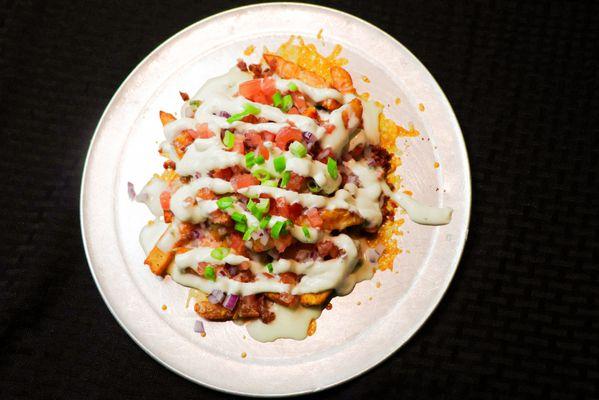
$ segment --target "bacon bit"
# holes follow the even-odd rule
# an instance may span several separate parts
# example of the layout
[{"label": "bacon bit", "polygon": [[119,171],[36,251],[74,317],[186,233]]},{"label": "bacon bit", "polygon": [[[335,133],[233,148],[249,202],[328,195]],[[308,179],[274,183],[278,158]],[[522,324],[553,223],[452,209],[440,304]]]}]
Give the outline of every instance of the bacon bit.
[{"label": "bacon bit", "polygon": [[259,123],[259,119],[255,115],[251,115],[251,114],[242,118],[241,121],[246,123],[255,124]]},{"label": "bacon bit", "polygon": [[208,188],[200,188],[196,193],[196,197],[201,199],[204,200],[212,200],[216,198],[216,197],[215,193]]},{"label": "bacon bit", "polygon": [[218,169],[212,171],[212,176],[213,178],[217,178],[229,181],[232,177],[233,176],[233,172],[232,168],[228,167],[230,168]]},{"label": "bacon bit", "polygon": [[291,107],[288,111],[287,114],[295,115],[299,115],[300,114],[299,110],[295,107]]},{"label": "bacon bit", "polygon": [[289,234],[285,234],[274,240],[274,244],[277,251],[281,253],[282,252],[293,243],[293,237]]},{"label": "bacon bit", "polygon": [[235,134],[235,139],[233,147],[231,151],[239,153],[243,155],[245,153],[244,136],[240,134]]},{"label": "bacon bit", "polygon": [[[234,231],[229,234],[230,244],[231,250],[232,248],[234,252],[239,255],[245,255],[247,252],[244,241],[243,242],[242,235],[239,233]],[[243,268],[239,267],[242,269],[245,269]]]},{"label": "bacon bit", "polygon": [[307,108],[302,112],[302,115],[306,116],[313,119],[317,121],[320,121],[320,117],[315,107],[311,106]]},{"label": "bacon bit", "polygon": [[172,211],[168,210],[164,210],[163,214],[164,218],[164,220],[166,223],[170,223],[173,222],[174,217],[174,213]]},{"label": "bacon bit", "polygon": [[295,284],[298,282],[298,278],[296,274],[292,272],[285,272],[278,275],[282,283],[287,284]]},{"label": "bacon bit", "polygon": [[238,59],[237,62],[236,66],[237,66],[239,70],[243,72],[247,72],[248,70],[247,64],[246,64],[244,60],[240,59]]},{"label": "bacon bit", "polygon": [[230,182],[235,190],[254,185],[258,185],[260,182],[251,174],[241,174],[233,177]]},{"label": "bacon bit", "polygon": [[287,184],[286,189],[298,192],[300,192],[305,181],[305,178],[291,171],[289,180]]},{"label": "bacon bit", "polygon": [[193,136],[191,136],[190,132],[196,132],[191,130],[184,130],[174,139],[173,143],[176,151],[179,157],[182,157],[184,154],[186,149],[194,140]]},{"label": "bacon bit", "polygon": [[305,213],[311,226],[315,228],[321,228],[323,224],[323,220],[320,215],[320,213],[317,208],[313,207],[309,209],[305,212]]},{"label": "bacon bit", "polygon": [[329,259],[327,258],[333,259],[339,256],[340,252],[336,245],[332,241],[328,240],[325,240],[317,243],[316,247],[319,255],[324,259]]},{"label": "bacon bit", "polygon": [[260,64],[250,64],[248,67],[248,69],[253,75],[255,79],[262,77],[263,73],[262,68]]},{"label": "bacon bit", "polygon": [[295,91],[290,93],[291,96],[294,104],[298,111],[301,113],[308,107],[308,105],[303,94],[299,92]]},{"label": "bacon bit", "polygon": [[259,146],[263,143],[263,139],[261,135],[258,133],[249,131],[251,132],[245,132],[244,143],[250,148],[255,148]]},{"label": "bacon bit", "polygon": [[160,199],[160,203],[163,210],[168,210],[170,209],[170,205],[171,193],[167,191],[163,191],[160,195],[159,197]]},{"label": "bacon bit", "polygon": [[232,225],[233,220],[231,218],[228,214],[220,210],[215,210],[209,214],[209,221],[212,223],[216,224],[229,226]]},{"label": "bacon bit", "polygon": [[190,97],[189,96],[186,92],[183,92],[179,91],[179,93],[183,101],[188,101]]},{"label": "bacon bit", "polygon": [[165,169],[169,169],[174,170],[176,168],[176,164],[175,162],[171,160],[168,160],[163,163],[163,168]]},{"label": "bacon bit", "polygon": [[340,103],[334,99],[325,99],[321,104],[321,106],[329,111],[332,111],[341,107],[341,103]]}]

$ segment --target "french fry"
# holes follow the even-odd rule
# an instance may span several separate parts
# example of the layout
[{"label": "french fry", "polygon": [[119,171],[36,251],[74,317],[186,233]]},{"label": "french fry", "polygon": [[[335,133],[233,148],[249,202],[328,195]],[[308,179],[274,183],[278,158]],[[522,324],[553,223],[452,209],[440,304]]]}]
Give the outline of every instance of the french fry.
[{"label": "french fry", "polygon": [[163,111],[160,111],[160,119],[163,126],[164,126],[170,122],[171,122],[177,119],[171,114]]},{"label": "french fry", "polygon": [[322,305],[328,299],[332,292],[332,290],[328,290],[318,293],[312,293],[304,294],[300,295],[300,301],[301,305],[306,306],[313,306]]},{"label": "french fry", "polygon": [[160,276],[164,275],[165,272],[172,260],[174,256],[174,252],[172,251],[165,252],[161,250],[155,245],[146,258],[144,264],[148,265],[151,271],[155,274]]}]

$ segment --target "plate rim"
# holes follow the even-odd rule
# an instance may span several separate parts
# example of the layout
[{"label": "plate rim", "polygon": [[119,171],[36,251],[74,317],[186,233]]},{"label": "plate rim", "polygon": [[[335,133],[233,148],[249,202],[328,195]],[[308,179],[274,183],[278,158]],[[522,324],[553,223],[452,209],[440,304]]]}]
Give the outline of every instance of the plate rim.
[{"label": "plate rim", "polygon": [[[295,2],[271,2],[253,4],[227,9],[203,18],[180,30],[161,43],[139,61],[120,84],[105,107],[95,128],[84,160],[79,197],[79,214],[82,242],[88,266],[96,287],[109,311],[120,326],[127,334],[143,351],[160,364],[176,374],[192,382],[222,393],[241,395],[252,397],[288,397],[317,392],[335,387],[366,373],[383,362],[405,346],[426,323],[443,299],[456,273],[462,258],[468,237],[471,219],[472,199],[472,186],[470,164],[467,148],[461,127],[453,109],[445,93],[435,78],[422,62],[405,46],[391,35],[372,23],[359,17],[335,8],[315,4]],[[87,233],[84,221],[84,204],[86,188],[86,181],[92,150],[98,139],[98,133],[106,118],[107,114],[123,88],[146,62],[150,58],[178,38],[199,25],[227,14],[232,14],[248,9],[277,7],[288,6],[325,11],[335,13],[365,25],[383,35],[405,51],[422,70],[427,73],[434,87],[440,95],[440,99],[449,113],[449,119],[452,123],[457,133],[457,143],[464,158],[464,186],[465,196],[464,201],[465,209],[463,234],[456,244],[456,253],[451,273],[447,275],[447,279],[438,292],[438,299],[429,307],[421,313],[423,317],[411,330],[408,334],[406,340],[371,365],[333,383],[311,390],[304,390],[282,394],[260,394],[231,390],[213,385],[189,375],[163,360],[144,344],[125,324],[117,314],[107,297],[92,266],[92,261],[86,237]]]}]

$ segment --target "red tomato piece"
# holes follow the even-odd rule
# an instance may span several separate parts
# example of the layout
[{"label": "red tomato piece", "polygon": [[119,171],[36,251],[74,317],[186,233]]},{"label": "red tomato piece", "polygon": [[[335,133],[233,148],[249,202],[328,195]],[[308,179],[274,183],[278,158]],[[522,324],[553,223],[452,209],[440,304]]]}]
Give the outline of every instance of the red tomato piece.
[{"label": "red tomato piece", "polygon": [[253,175],[249,174],[242,174],[234,176],[231,180],[231,183],[233,187],[237,190],[246,187],[259,184],[259,181]]},{"label": "red tomato piece", "polygon": [[294,141],[302,142],[302,134],[300,130],[296,128],[288,127],[284,127],[286,128],[281,129],[277,135],[275,141],[276,146],[283,150],[287,150],[288,144]]},{"label": "red tomato piece", "polygon": [[232,150],[233,152],[237,152],[243,155],[245,153],[244,136],[242,135],[236,134],[234,144]]},{"label": "red tomato piece", "polygon": [[305,180],[305,178],[295,173],[291,172],[290,174],[290,178],[287,184],[286,189],[298,192],[300,191],[303,184]]},{"label": "red tomato piece", "polygon": [[259,145],[257,149],[258,153],[263,156],[265,160],[268,160],[269,158],[269,153],[266,147],[262,145]]},{"label": "red tomato piece", "polygon": [[227,181],[231,179],[233,175],[233,172],[231,168],[227,168],[223,169],[217,169],[212,172],[212,177],[222,179]]}]

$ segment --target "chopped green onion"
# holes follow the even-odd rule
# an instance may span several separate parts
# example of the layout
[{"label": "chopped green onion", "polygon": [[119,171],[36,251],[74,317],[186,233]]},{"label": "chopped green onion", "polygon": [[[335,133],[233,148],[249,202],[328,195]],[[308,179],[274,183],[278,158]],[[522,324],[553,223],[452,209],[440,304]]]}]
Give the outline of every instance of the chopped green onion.
[{"label": "chopped green onion", "polygon": [[290,172],[288,171],[284,171],[282,174],[280,185],[280,187],[285,188],[290,179]]},{"label": "chopped green onion", "polygon": [[251,168],[255,163],[255,154],[254,152],[250,152],[245,155],[245,160],[246,166],[247,168]]},{"label": "chopped green onion", "polygon": [[247,224],[245,223],[239,222],[235,224],[234,229],[242,233],[244,233],[247,229]]},{"label": "chopped green onion", "polygon": [[237,222],[243,223],[247,223],[247,219],[246,215],[243,214],[236,211],[231,215],[231,217],[232,219]]},{"label": "chopped green onion", "polygon": [[290,94],[283,96],[281,108],[283,112],[287,112],[293,105],[293,100]]},{"label": "chopped green onion", "polygon": [[260,212],[265,213],[269,210],[270,204],[270,199],[266,198],[267,199],[260,199],[260,202],[256,204],[256,207]]},{"label": "chopped green onion", "polygon": [[253,105],[254,104],[247,103],[243,106],[245,114],[250,114],[255,115],[260,114],[261,110],[260,108]]},{"label": "chopped green onion", "polygon": [[289,90],[292,91],[297,91],[298,89],[297,85],[293,82],[290,82],[288,86]]},{"label": "chopped green onion", "polygon": [[318,193],[321,189],[317,183],[316,185],[316,182],[312,180],[309,180],[308,183],[308,189],[313,193]]},{"label": "chopped green onion", "polygon": [[262,182],[263,181],[270,179],[271,177],[270,173],[265,169],[263,168],[259,168],[261,169],[257,169],[252,172],[253,176]]},{"label": "chopped green onion", "polygon": [[213,258],[218,260],[222,260],[229,254],[230,250],[231,249],[223,247],[220,247],[213,249],[210,254]]},{"label": "chopped green onion", "polygon": [[273,102],[273,106],[279,108],[282,104],[282,98],[281,93],[277,91],[272,97]]},{"label": "chopped green onion", "polygon": [[270,221],[271,217],[270,215],[266,215],[260,222],[259,225],[260,229],[265,229],[268,225]]},{"label": "chopped green onion", "polygon": [[235,141],[235,137],[233,133],[231,131],[227,130],[226,130],[224,135],[223,142],[226,148],[230,149],[233,148]]},{"label": "chopped green onion", "polygon": [[256,219],[260,220],[262,217],[263,212],[258,209],[258,205],[250,199],[247,204],[247,208],[252,214]]},{"label": "chopped green onion", "polygon": [[250,239],[251,235],[255,230],[257,228],[253,227],[248,227],[244,234],[242,238],[242,240],[246,241]]},{"label": "chopped green onion", "polygon": [[228,197],[223,197],[217,200],[217,207],[218,205],[219,209],[224,210],[230,207],[231,207],[234,202],[234,199],[231,197],[226,196]]},{"label": "chopped green onion", "polygon": [[268,263],[266,266],[267,269],[269,273],[273,273],[273,269],[274,271],[272,263]]},{"label": "chopped green onion", "polygon": [[191,100],[190,102],[189,100],[189,105],[196,108],[200,106],[201,105],[201,101],[199,100]]},{"label": "chopped green onion", "polygon": [[280,157],[276,157],[273,161],[274,167],[277,172],[281,172],[285,170],[286,164],[286,160],[284,156],[278,156]]},{"label": "chopped green onion", "polygon": [[245,116],[250,115],[256,115],[260,113],[261,112],[260,108],[257,107],[249,103],[245,103],[243,107],[244,110],[242,112],[234,114],[227,118],[227,123],[232,123],[240,120],[244,118]]},{"label": "chopped green onion", "polygon": [[265,160],[263,156],[261,155],[259,155],[255,157],[255,164],[260,165],[264,164]]},{"label": "chopped green onion", "polygon": [[214,267],[212,266],[206,266],[204,270],[204,277],[209,280],[214,281],[216,280],[216,276]]},{"label": "chopped green onion", "polygon": [[305,237],[309,239],[310,237],[310,233],[309,229],[305,226],[302,226],[302,231]]},{"label": "chopped green onion", "polygon": [[277,187],[278,185],[278,180],[274,179],[269,179],[271,180],[266,180],[261,182],[261,184],[266,186],[273,187]]},{"label": "chopped green onion", "polygon": [[297,141],[294,141],[290,146],[289,148],[292,154],[298,157],[298,158],[302,158],[307,154],[307,150],[305,146],[301,143]]},{"label": "chopped green onion", "polygon": [[285,223],[280,221],[277,221],[273,226],[271,229],[271,235],[274,239],[278,239],[280,235],[280,234],[285,232]]},{"label": "chopped green onion", "polygon": [[330,157],[328,157],[327,164],[327,170],[332,179],[337,179],[338,175],[337,161],[334,159]]}]

